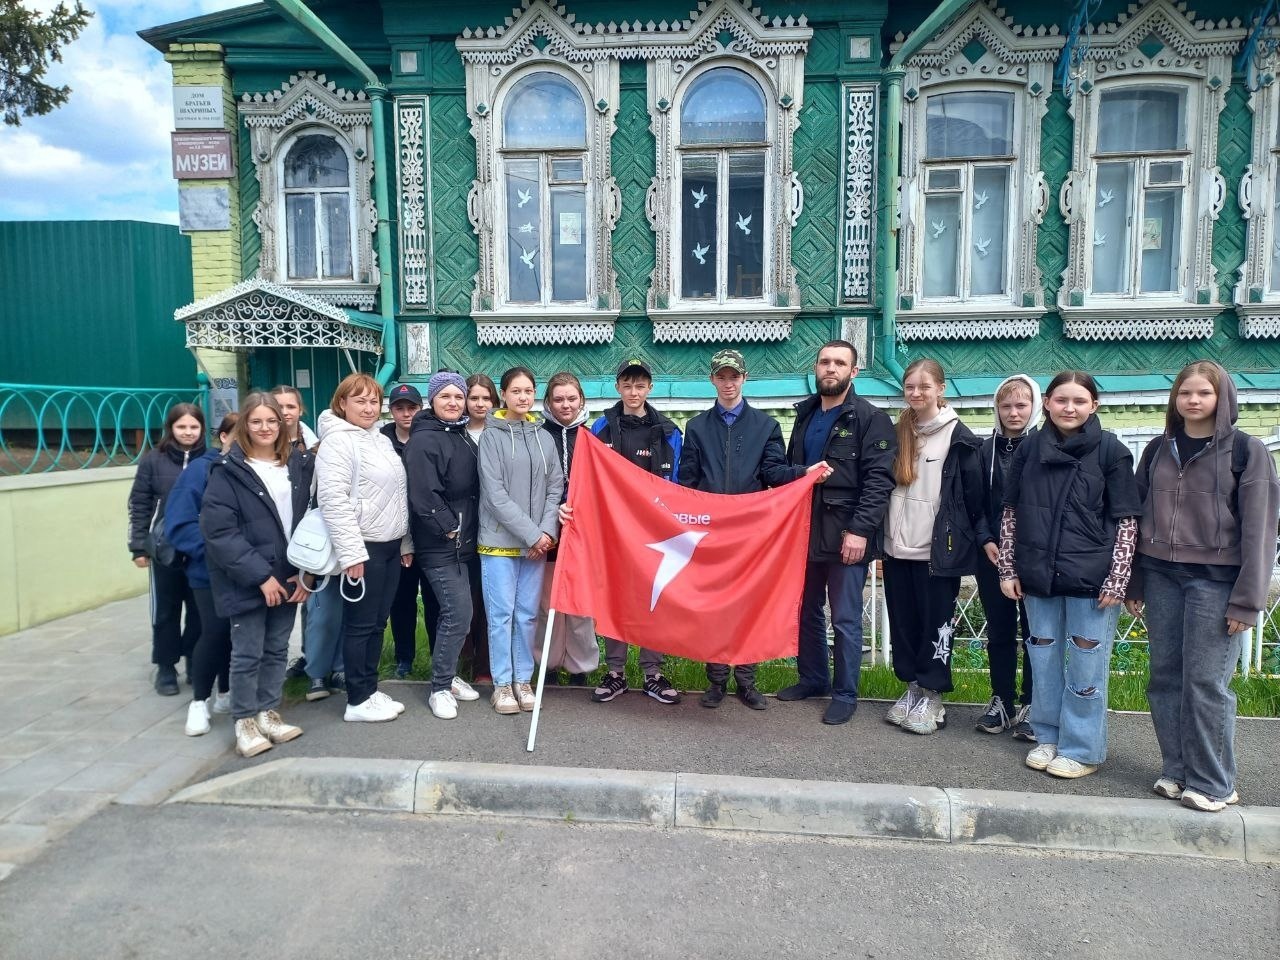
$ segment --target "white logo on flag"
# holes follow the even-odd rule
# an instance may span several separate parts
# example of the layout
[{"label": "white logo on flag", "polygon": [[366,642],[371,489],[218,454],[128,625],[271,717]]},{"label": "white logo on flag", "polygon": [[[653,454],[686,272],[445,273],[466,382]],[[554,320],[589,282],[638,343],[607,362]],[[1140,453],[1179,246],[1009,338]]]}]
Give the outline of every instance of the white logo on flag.
[{"label": "white logo on flag", "polygon": [[661,542],[644,545],[662,554],[662,559],[656,572],[652,588],[650,611],[654,610],[663,591],[690,562],[694,551],[699,542],[706,536],[708,532],[684,532]]}]

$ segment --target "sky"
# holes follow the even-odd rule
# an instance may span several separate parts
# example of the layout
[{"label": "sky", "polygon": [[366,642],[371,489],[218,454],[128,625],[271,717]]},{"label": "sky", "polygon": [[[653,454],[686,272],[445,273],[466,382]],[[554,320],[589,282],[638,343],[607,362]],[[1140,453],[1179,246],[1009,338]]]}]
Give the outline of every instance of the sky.
[{"label": "sky", "polygon": [[[177,224],[177,186],[171,175],[169,134],[172,128],[171,71],[161,54],[135,34],[139,30],[241,5],[248,0],[85,0],[85,6],[96,13],[80,36],[62,50],[63,62],[51,64],[45,82],[73,88],[68,104],[43,117],[24,118],[19,128],[0,124],[0,220],[125,219]],[[21,0],[23,7],[47,11],[57,0]]]}]

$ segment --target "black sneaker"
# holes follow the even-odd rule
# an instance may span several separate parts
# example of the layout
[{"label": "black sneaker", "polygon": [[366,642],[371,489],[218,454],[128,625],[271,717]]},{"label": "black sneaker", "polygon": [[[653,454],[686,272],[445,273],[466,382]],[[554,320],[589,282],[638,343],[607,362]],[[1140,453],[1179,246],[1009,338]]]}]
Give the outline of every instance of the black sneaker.
[{"label": "black sneaker", "polygon": [[328,691],[334,694],[344,693],[346,689],[345,684],[345,674],[341,672],[335,672],[328,675],[326,682]]},{"label": "black sneaker", "polygon": [[1013,727],[1013,722],[1008,713],[1001,697],[993,695],[986,710],[978,720],[975,729],[980,732],[991,734],[998,734]]},{"label": "black sneaker", "polygon": [[330,696],[331,692],[327,685],[325,678],[314,678],[310,680],[309,688],[306,693],[305,697],[307,701],[314,701],[326,698]]},{"label": "black sneaker", "polygon": [[737,691],[737,696],[740,701],[748,707],[754,710],[762,711],[767,709],[768,704],[766,698],[753,686],[740,686]]},{"label": "black sneaker", "polygon": [[626,692],[627,687],[625,678],[617,673],[610,671],[603,676],[599,684],[593,691],[592,698],[593,702],[607,702]]},{"label": "black sneaker", "polygon": [[827,696],[830,692],[830,688],[824,687],[816,687],[800,682],[777,691],[776,698],[781,701],[796,701],[814,697],[820,697]]},{"label": "black sneaker", "polygon": [[1038,742],[1031,723],[1028,719],[1031,706],[1030,704],[1023,704],[1017,711],[1011,721],[1012,735],[1014,739],[1026,742],[1034,743]]},{"label": "black sneaker", "polygon": [[659,702],[665,704],[674,704],[679,702],[681,698],[679,693],[661,673],[646,678],[644,686],[645,693]]},{"label": "black sneaker", "polygon": [[176,667],[171,664],[162,664],[157,666],[154,687],[157,694],[164,696],[173,696],[179,694],[179,685]]},{"label": "black sneaker", "polygon": [[822,719],[823,723],[829,725],[838,725],[846,723],[853,717],[857,708],[857,701],[852,702],[832,699],[825,710]]},{"label": "black sneaker", "polygon": [[288,666],[285,675],[286,679],[295,679],[306,676],[306,657],[300,656],[291,661]]},{"label": "black sneaker", "polygon": [[726,694],[725,684],[717,683],[710,683],[705,691],[700,698],[699,702],[703,707],[710,708],[716,708],[720,706]]}]

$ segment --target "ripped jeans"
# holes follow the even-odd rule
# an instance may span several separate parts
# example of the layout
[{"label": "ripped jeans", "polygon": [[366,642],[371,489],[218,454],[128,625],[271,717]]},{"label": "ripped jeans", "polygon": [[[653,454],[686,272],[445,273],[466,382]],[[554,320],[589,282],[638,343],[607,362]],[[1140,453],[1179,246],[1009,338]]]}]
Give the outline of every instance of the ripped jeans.
[{"label": "ripped jeans", "polygon": [[1036,689],[1029,718],[1040,744],[1057,744],[1058,754],[1085,764],[1101,764],[1106,758],[1107,724],[1107,690],[1111,653],[1121,605],[1100,609],[1096,598],[1062,597],[1043,598],[1029,595],[1024,598],[1030,629],[1026,650],[1033,667]]}]

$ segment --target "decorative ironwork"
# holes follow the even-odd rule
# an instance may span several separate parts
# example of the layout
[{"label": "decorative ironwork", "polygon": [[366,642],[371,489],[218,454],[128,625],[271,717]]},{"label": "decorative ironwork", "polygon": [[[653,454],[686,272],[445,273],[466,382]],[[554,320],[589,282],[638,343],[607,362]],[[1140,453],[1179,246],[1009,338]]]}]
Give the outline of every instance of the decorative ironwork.
[{"label": "decorative ironwork", "polygon": [[1254,10],[1247,21],[1250,30],[1236,63],[1236,68],[1244,74],[1247,89],[1252,93],[1275,81],[1273,59],[1280,50],[1280,34],[1273,30],[1280,15],[1280,0],[1268,0],[1264,5]]},{"label": "decorative ironwork", "polygon": [[1076,82],[1083,76],[1083,65],[1089,48],[1090,36],[1093,32],[1092,19],[1101,9],[1101,0],[1079,0],[1077,9],[1069,24],[1066,42],[1062,49],[1058,62],[1056,77],[1058,84],[1068,98],[1074,95]]},{"label": "decorative ironwork", "polygon": [[5,476],[134,464],[159,439],[168,410],[178,402],[190,402],[207,409],[208,391],[202,388],[146,389],[36,385],[0,383],[0,475]]},{"label": "decorative ironwork", "polygon": [[396,141],[399,164],[399,239],[401,300],[406,310],[430,309],[432,305],[432,237],[428,219],[430,186],[426,171],[426,159],[429,155],[427,133],[429,102],[427,97],[397,97],[396,102]]},{"label": "decorative ironwork", "polygon": [[876,131],[879,90],[875,84],[855,85],[844,86],[844,190],[842,300],[847,303],[870,302],[875,240]]}]

